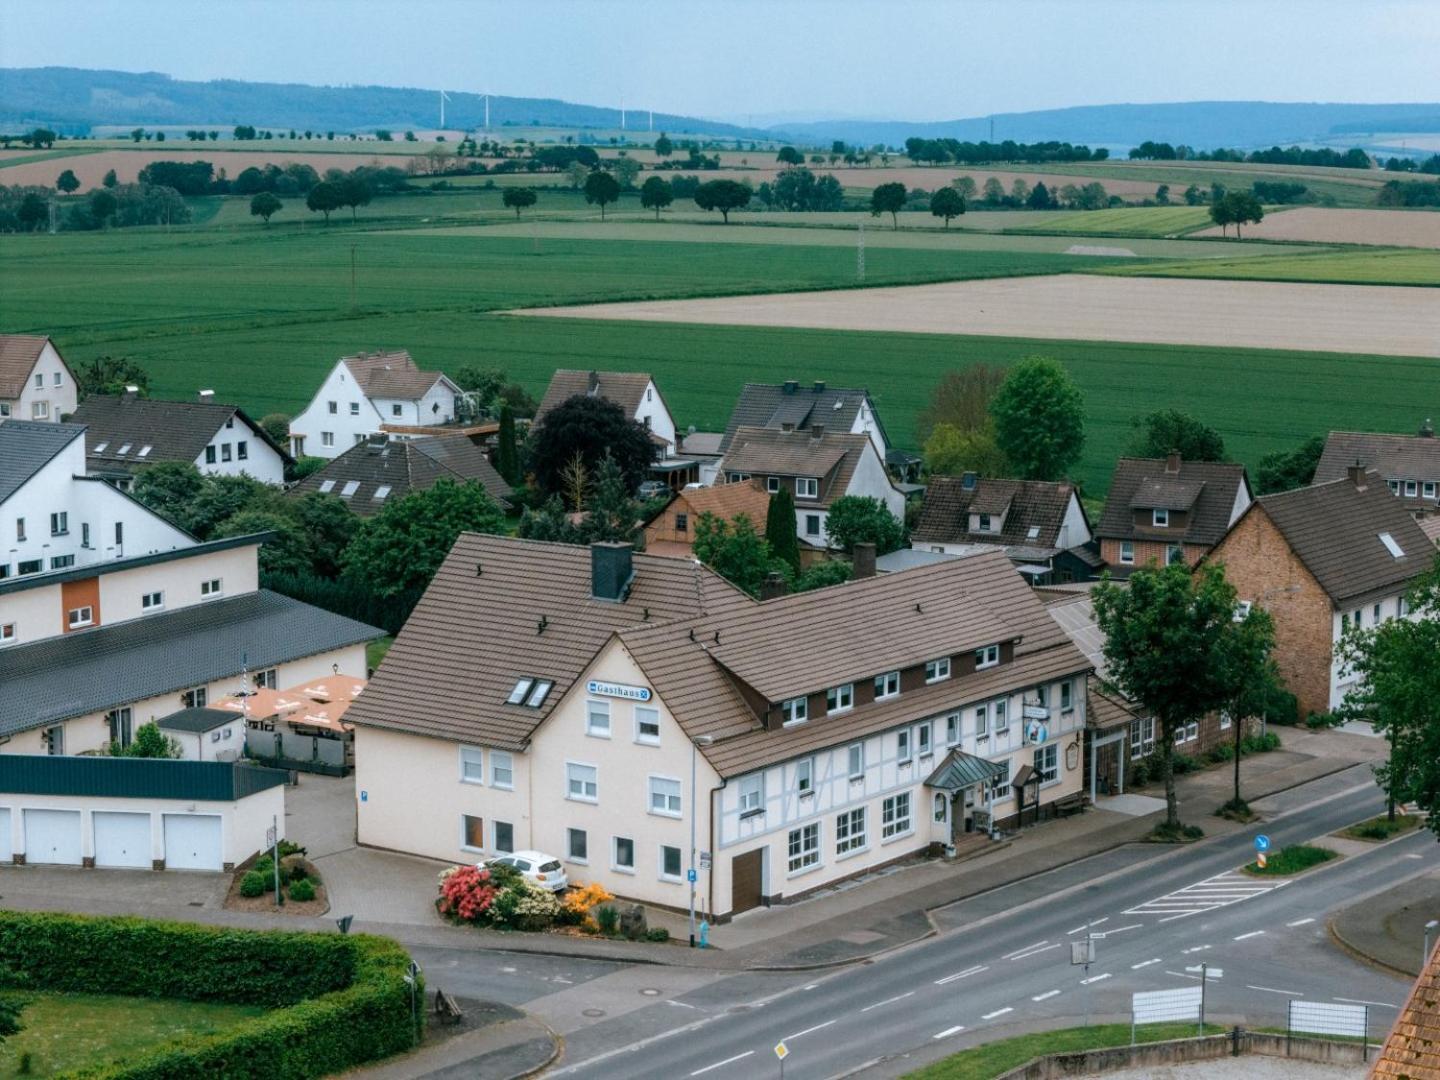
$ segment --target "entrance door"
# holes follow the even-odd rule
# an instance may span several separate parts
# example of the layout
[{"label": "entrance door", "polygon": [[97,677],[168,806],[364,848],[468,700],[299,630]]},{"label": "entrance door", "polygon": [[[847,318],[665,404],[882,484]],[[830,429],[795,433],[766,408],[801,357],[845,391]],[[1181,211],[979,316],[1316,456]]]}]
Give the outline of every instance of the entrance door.
[{"label": "entrance door", "polygon": [[763,891],[763,850],[758,849],[732,858],[732,895],[731,914],[734,915],[761,906]]},{"label": "entrance door", "polygon": [[151,869],[152,863],[151,817],[149,813],[96,811],[92,813],[95,861],[96,867],[111,867]]}]

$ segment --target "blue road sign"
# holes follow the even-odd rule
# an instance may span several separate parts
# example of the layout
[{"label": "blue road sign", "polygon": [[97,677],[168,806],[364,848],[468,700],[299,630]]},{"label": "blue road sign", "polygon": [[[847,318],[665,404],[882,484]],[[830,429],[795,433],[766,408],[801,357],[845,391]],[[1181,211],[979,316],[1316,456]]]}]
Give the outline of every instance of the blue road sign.
[{"label": "blue road sign", "polygon": [[690,868],[687,872],[687,881],[694,884],[698,879],[697,871],[694,868]]},{"label": "blue road sign", "polygon": [[1255,838],[1255,848],[1257,852],[1267,852],[1271,846],[1269,836],[1262,834],[1258,834]]}]

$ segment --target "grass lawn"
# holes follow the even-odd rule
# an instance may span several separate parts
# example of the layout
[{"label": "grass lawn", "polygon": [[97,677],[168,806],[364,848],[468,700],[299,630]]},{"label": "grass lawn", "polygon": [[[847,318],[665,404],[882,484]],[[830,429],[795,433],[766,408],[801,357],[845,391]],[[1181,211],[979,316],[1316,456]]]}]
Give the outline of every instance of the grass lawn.
[{"label": "grass lawn", "polygon": [[1051,214],[1049,219],[1037,217],[1021,227],[1021,231],[1029,233],[1048,233],[1068,235],[1128,235],[1150,237],[1172,236],[1208,227],[1213,224],[1207,208],[1182,206],[1124,208]]},{"label": "grass lawn", "polygon": [[1287,876],[1301,873],[1339,857],[1337,852],[1330,849],[1297,843],[1268,854],[1266,868],[1260,869],[1257,863],[1250,863],[1242,869],[1254,876]]},{"label": "grass lawn", "polygon": [[[968,1049],[907,1075],[905,1080],[989,1080],[1042,1055],[1130,1045],[1131,1031],[1129,1024],[1109,1024],[1022,1035]],[[1196,1037],[1197,1024],[1155,1024],[1136,1028],[1136,1043],[1147,1043]],[[1206,1025],[1205,1034],[1221,1034],[1226,1029],[1217,1025]]]},{"label": "grass lawn", "polygon": [[1440,286],[1440,251],[1412,249],[1351,250],[1281,255],[1254,259],[1223,258],[1192,262],[1110,266],[1108,272],[1128,275],[1349,284]]},{"label": "grass lawn", "polygon": [[266,1011],[262,1007],[120,996],[25,992],[15,995],[28,1001],[19,1018],[23,1030],[0,1045],[0,1075],[15,1076],[22,1054],[31,1054],[32,1075],[42,1077],[112,1061],[187,1034],[213,1034]]},{"label": "grass lawn", "polygon": [[1418,815],[1397,814],[1392,822],[1385,813],[1343,829],[1334,835],[1346,838],[1367,841],[1380,842],[1411,831],[1420,827],[1422,820]]}]

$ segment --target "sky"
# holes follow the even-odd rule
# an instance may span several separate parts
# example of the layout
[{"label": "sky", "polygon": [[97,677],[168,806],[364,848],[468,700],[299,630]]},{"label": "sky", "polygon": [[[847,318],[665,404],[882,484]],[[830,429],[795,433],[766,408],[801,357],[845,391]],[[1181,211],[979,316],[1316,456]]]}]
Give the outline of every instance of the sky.
[{"label": "sky", "polygon": [[705,0],[0,0],[0,67],[64,66],[162,72],[183,79],[417,86],[640,108],[755,124],[808,119],[877,118],[925,121],[1090,104],[1210,100],[1370,102],[1436,101],[1440,93],[1440,0]]}]

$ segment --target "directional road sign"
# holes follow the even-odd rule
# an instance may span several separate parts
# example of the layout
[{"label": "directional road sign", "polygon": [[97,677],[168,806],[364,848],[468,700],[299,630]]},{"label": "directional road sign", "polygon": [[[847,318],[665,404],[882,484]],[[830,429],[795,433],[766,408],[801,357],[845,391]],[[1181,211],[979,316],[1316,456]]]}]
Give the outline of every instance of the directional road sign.
[{"label": "directional road sign", "polygon": [[1257,834],[1254,841],[1256,852],[1268,852],[1271,846],[1270,839],[1266,834]]}]

